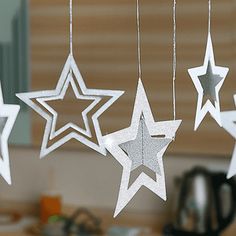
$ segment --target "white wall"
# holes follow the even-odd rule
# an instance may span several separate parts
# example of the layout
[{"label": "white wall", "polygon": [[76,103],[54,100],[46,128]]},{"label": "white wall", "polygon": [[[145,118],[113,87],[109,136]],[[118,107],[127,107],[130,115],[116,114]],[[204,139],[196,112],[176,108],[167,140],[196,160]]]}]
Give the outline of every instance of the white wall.
[{"label": "white wall", "polygon": [[[52,178],[50,172],[54,172],[54,187],[61,192],[64,198],[65,203],[81,206],[109,208],[113,209],[116,203],[120,181],[121,173],[121,168],[117,162],[110,156],[106,158],[93,152],[84,153],[73,151],[56,151],[41,161],[39,158],[39,150],[15,148],[11,148],[10,153],[13,182],[13,186],[9,187],[1,178],[0,185],[0,194],[2,199],[21,201],[27,201],[34,202],[38,201],[40,194],[48,189]],[[200,157],[165,157],[164,159],[167,181],[167,188],[169,197],[169,201],[165,203],[149,191],[144,188],[137,194],[133,201],[129,204],[127,209],[138,211],[166,211],[170,207],[173,190],[173,180],[174,176],[179,175],[184,171],[189,169],[196,165],[202,165],[217,170],[227,170],[230,160],[226,158]]]}]

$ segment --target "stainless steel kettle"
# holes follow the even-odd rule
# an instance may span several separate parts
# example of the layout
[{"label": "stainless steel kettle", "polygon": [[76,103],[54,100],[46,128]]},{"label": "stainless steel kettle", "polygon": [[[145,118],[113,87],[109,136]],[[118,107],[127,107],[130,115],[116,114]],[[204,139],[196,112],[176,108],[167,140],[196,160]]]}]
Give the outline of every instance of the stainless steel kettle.
[{"label": "stainless steel kettle", "polygon": [[174,223],[170,226],[165,228],[165,236],[173,236],[217,236],[233,221],[236,207],[236,183],[234,179],[227,180],[225,173],[212,173],[204,168],[198,167],[184,174],[183,178],[180,179],[176,185],[178,188],[176,199],[176,207],[174,219]]}]

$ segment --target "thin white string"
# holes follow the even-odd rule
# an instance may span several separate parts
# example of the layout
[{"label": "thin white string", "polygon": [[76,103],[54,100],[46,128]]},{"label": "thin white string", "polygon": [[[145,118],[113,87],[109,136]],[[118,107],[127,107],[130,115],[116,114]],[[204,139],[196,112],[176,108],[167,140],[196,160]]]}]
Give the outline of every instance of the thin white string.
[{"label": "thin white string", "polygon": [[208,15],[209,13],[208,18],[208,33],[212,32],[211,31],[211,0],[208,0],[208,4],[209,10]]},{"label": "thin white string", "polygon": [[176,73],[177,63],[176,46],[176,0],[173,0],[173,116],[175,121],[176,119],[176,86],[175,81],[176,83]]},{"label": "thin white string", "polygon": [[73,9],[72,4],[72,0],[70,0],[70,34],[69,38],[70,44],[70,54],[73,55],[73,12],[72,14]]},{"label": "thin white string", "polygon": [[138,61],[138,73],[139,79],[142,79],[142,74],[141,59],[141,42],[140,27],[140,11],[139,0],[137,0],[137,42],[138,40],[137,45]]}]

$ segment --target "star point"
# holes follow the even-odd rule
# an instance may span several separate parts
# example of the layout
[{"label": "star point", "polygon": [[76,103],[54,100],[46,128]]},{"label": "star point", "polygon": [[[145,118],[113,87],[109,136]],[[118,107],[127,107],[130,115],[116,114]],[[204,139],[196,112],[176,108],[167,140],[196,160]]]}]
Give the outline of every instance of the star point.
[{"label": "star point", "polygon": [[[236,175],[236,122],[236,110],[232,110],[234,111],[227,111],[221,112],[222,125],[225,130],[235,139],[235,146],[233,152],[231,161],[227,177],[229,179]],[[235,107],[236,105],[236,95],[234,95]]]},{"label": "star point", "polygon": [[10,163],[9,159],[8,140],[11,132],[15,123],[18,114],[20,109],[20,105],[15,105],[5,104],[4,105],[1,84],[0,87],[0,117],[1,119],[0,148],[1,157],[0,162],[0,173],[9,185],[11,185],[12,181],[11,182]]}]

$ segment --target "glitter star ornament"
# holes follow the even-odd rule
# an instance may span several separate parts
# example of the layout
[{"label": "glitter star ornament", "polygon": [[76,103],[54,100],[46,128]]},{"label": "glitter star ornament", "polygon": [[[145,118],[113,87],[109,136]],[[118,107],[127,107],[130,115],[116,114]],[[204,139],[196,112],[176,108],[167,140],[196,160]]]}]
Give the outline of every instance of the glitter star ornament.
[{"label": "glitter star ornament", "polygon": [[221,88],[228,73],[229,69],[225,67],[216,66],[215,63],[213,48],[211,37],[211,35],[209,32],[208,37],[207,44],[204,62],[203,66],[198,67],[190,69],[188,71],[198,93],[197,110],[196,109],[195,125],[194,129],[197,130],[202,121],[208,112],[209,112],[219,125],[222,126],[220,111],[220,107],[219,92]]},{"label": "glitter star ornament", "polygon": [[[69,35],[70,51],[68,58],[65,64],[56,88],[52,90],[16,94],[20,99],[33,109],[46,120],[46,124],[41,148],[40,157],[42,158],[72,139],[76,140],[96,151],[104,155],[107,153],[102,140],[102,134],[98,119],[124,92],[122,91],[92,89],[88,89],[85,84],[73,56],[73,7],[72,0],[69,0],[70,24],[70,33]],[[64,99],[69,86],[71,86],[75,96],[76,101],[84,100],[92,102],[82,113],[82,117],[84,125],[84,128],[79,127],[78,125],[68,121],[64,126],[57,130],[56,131],[56,126],[59,114],[47,103],[51,101],[60,101]],[[91,130],[93,130],[96,137],[93,137]],[[92,114],[90,118],[88,117],[88,113]],[[93,142],[93,138],[97,140]],[[93,129],[91,129],[92,125]]]},{"label": "glitter star ornament", "polygon": [[11,105],[5,104],[4,105],[1,84],[0,87],[0,138],[1,150],[0,155],[1,153],[0,164],[0,173],[1,175],[6,181],[9,185],[11,184],[10,163],[9,159],[8,140],[13,127],[20,109],[20,105]]},{"label": "glitter star ornament", "polygon": [[[223,128],[235,139],[236,142],[236,110],[233,111],[229,111],[221,112],[221,116]],[[234,149],[231,162],[228,173],[227,177],[228,179],[236,175],[236,143]],[[236,105],[236,95],[234,95],[235,107]]]},{"label": "glitter star ornament", "polygon": [[[102,134],[98,119],[124,92],[123,91],[88,89],[85,84],[72,54],[70,54],[66,62],[60,78],[56,87],[54,90],[50,90],[35,92],[21,93],[17,95],[20,99],[33,109],[46,120],[46,124],[41,149],[40,158],[44,157],[65,143],[72,139],[76,139],[78,141],[100,153],[106,156],[106,150],[102,141]],[[70,84],[75,95],[75,99],[80,100],[88,100],[92,102],[82,113],[83,121],[85,129],[81,128],[76,124],[69,122],[56,131],[56,125],[59,114],[47,103],[50,101],[59,101],[63,99]],[[96,135],[97,143],[91,140],[92,136],[90,124],[92,123]],[[96,106],[96,110],[91,117],[91,123],[87,115],[87,114],[93,110]],[[73,130],[65,135],[62,134],[68,130]],[[51,144],[48,142],[57,140]],[[103,101],[104,98],[106,102]]]},{"label": "glitter star ornament", "polygon": [[[119,195],[114,217],[115,217],[122,211],[142,186],[145,186],[157,195],[164,200],[167,200],[164,169],[163,164],[163,156],[168,146],[175,136],[177,130],[181,124],[181,120],[173,120],[169,121],[155,122],[151,110],[142,82],[139,80],[131,124],[128,128],[104,136],[104,142],[107,149],[118,162],[122,165],[123,169]],[[155,173],[155,180],[143,172],[138,177],[129,187],[131,172],[142,165],[147,167]]]}]

